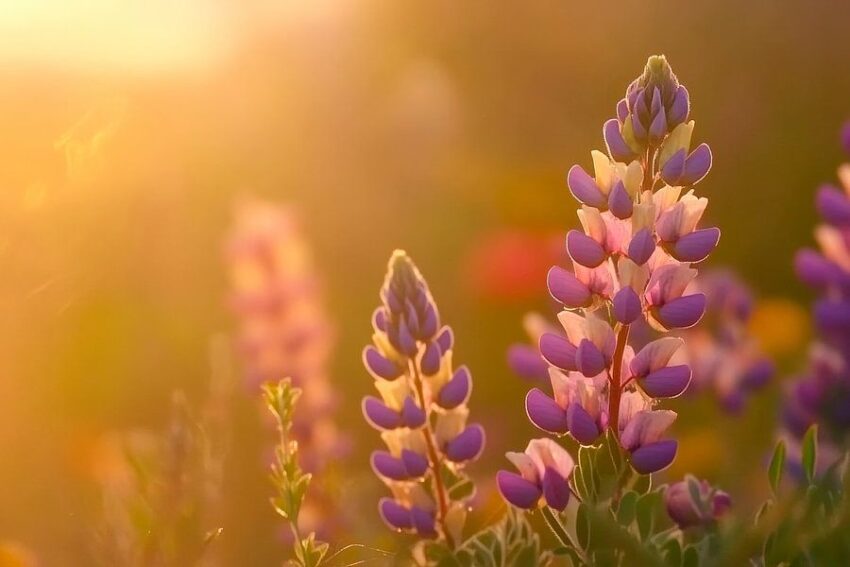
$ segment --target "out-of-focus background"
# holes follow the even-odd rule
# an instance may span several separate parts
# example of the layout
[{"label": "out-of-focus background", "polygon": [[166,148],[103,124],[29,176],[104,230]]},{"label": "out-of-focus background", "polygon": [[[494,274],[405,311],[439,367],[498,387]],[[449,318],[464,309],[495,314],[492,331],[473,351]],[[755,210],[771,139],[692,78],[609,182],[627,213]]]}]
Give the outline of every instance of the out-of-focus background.
[{"label": "out-of-focus background", "polygon": [[[561,234],[578,223],[563,177],[573,163],[590,164],[589,150],[602,147],[601,126],[650,54],[664,53],[691,94],[697,137],[714,148],[715,168],[697,190],[710,199],[707,218],[724,232],[711,264],[736,268],[761,297],[753,328],[787,375],[802,366],[808,295],[795,279],[790,264],[795,249],[812,241],[814,188],[832,177],[841,157],[836,131],[850,112],[850,54],[845,37],[850,4],[721,0],[689,4],[671,0],[499,2],[301,0],[227,1],[0,1],[0,386],[0,540],[26,547],[44,565],[92,565],[92,520],[101,513],[98,479],[110,469],[104,442],[112,431],[165,428],[172,390],[183,389],[191,403],[200,404],[210,387],[210,342],[226,340],[236,325],[227,308],[228,285],[222,248],[237,202],[251,196],[295,205],[313,249],[338,337],[331,377],[343,400],[337,418],[355,442],[346,470],[364,472],[378,437],[362,422],[359,401],[372,387],[359,362],[387,259],[393,248],[404,247],[416,259],[457,339],[456,360],[470,365],[476,382],[471,414],[488,428],[488,452],[471,471],[486,483],[507,450],[521,448],[533,433],[521,410],[526,385],[505,367],[505,347],[524,338],[520,319],[528,309],[545,309],[545,270],[557,258]],[[227,564],[271,565],[283,555],[260,456],[263,439],[251,393],[237,385],[233,399],[233,449],[225,467],[223,537],[216,543]],[[679,401],[681,452],[675,471],[693,470],[723,483],[745,499],[774,431],[778,379],[739,417],[729,417],[704,400]],[[362,489],[379,495],[378,480],[364,474]]]}]

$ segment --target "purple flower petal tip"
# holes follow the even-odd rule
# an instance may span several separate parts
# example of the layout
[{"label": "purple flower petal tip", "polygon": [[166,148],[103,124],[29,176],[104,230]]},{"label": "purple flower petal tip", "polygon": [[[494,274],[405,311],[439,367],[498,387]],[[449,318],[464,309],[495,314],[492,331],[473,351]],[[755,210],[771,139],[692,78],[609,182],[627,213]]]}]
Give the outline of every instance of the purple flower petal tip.
[{"label": "purple flower petal tip", "polygon": [[483,427],[477,424],[474,424],[467,427],[457,436],[446,444],[445,453],[448,459],[454,462],[459,463],[476,459],[480,455],[484,448],[485,436]]},{"label": "purple flower petal tip", "polygon": [[746,372],[742,380],[743,385],[750,390],[755,390],[764,387],[774,375],[776,371],[776,367],[771,360],[765,358],[755,362]]},{"label": "purple flower petal tip", "polygon": [[698,323],[704,314],[706,303],[706,298],[704,294],[700,293],[696,293],[691,295],[680,297],[669,302],[659,308],[657,314],[657,318],[667,329],[681,329],[688,328]]},{"label": "purple flower petal tip", "polygon": [[425,456],[413,451],[406,449],[402,449],[401,459],[409,476],[414,478],[423,476],[427,470],[429,464],[428,460]]},{"label": "purple flower petal tip", "polygon": [[365,366],[374,376],[388,380],[393,380],[397,378],[401,375],[401,369],[393,362],[381,355],[377,349],[373,346],[368,346],[364,349],[363,356],[363,361]]},{"label": "purple flower petal tip", "polygon": [[578,370],[587,377],[592,377],[597,375],[605,369],[606,363],[604,355],[594,343],[587,339],[583,339],[576,350],[576,365]]},{"label": "purple flower petal tip", "polygon": [[549,271],[547,275],[547,284],[551,296],[558,301],[566,306],[571,308],[588,307],[592,301],[591,293],[587,286],[577,279],[574,274],[558,266],[553,266]]},{"label": "purple flower petal tip", "polygon": [[670,465],[674,459],[677,451],[677,442],[674,440],[664,440],[645,445],[632,452],[631,457],[631,462],[634,469],[641,474],[648,474],[660,471]]},{"label": "purple flower petal tip", "polygon": [[389,453],[385,451],[373,451],[371,458],[371,464],[373,469],[378,475],[386,478],[392,480],[400,481],[407,480],[409,477],[407,470],[403,462],[399,459],[394,457]]},{"label": "purple flower petal tip", "polygon": [[566,433],[568,429],[567,414],[554,400],[538,389],[534,388],[527,394],[525,402],[526,410],[529,419],[534,425],[543,430],[551,433],[562,434]]},{"label": "purple flower petal tip", "polygon": [[641,300],[632,287],[623,287],[615,296],[613,302],[613,312],[615,317],[620,323],[627,324],[631,324],[641,316],[642,310]]},{"label": "purple flower petal tip", "polygon": [[433,376],[439,371],[441,362],[441,350],[435,341],[428,343],[420,360],[420,368],[425,376]]},{"label": "purple flower petal tip", "polygon": [[622,181],[618,181],[610,191],[608,201],[608,207],[612,214],[618,218],[622,219],[626,219],[631,217],[633,213],[634,202],[628,193]]},{"label": "purple flower petal tip", "polygon": [[689,366],[685,365],[678,365],[666,367],[651,373],[640,381],[642,389],[650,396],[656,398],[672,398],[681,395],[687,388],[691,379],[691,370]]},{"label": "purple flower petal tip", "polygon": [[419,536],[427,538],[433,538],[437,536],[437,533],[435,527],[435,517],[433,512],[415,506],[411,508],[411,515],[413,527]]},{"label": "purple flower petal tip", "polygon": [[469,396],[471,389],[471,374],[466,366],[461,366],[455,372],[452,378],[443,386],[438,395],[438,404],[445,409],[452,409],[466,402]]},{"label": "purple flower petal tip", "polygon": [[[610,119],[603,125],[603,136],[610,155],[615,161],[627,163],[631,161],[637,156],[625,140],[622,134],[620,123],[617,119]],[[626,115],[621,119],[625,120]],[[627,109],[622,109],[627,113]]]},{"label": "purple flower petal tip", "polygon": [[689,94],[687,90],[684,86],[680,85],[675,94],[667,116],[668,127],[671,131],[676,126],[686,121],[689,114],[690,107],[689,98]]},{"label": "purple flower petal tip", "polygon": [[707,258],[710,253],[715,249],[719,241],[721,234],[719,228],[714,227],[694,231],[682,237],[676,241],[671,250],[673,258],[683,262],[700,262]]},{"label": "purple flower petal tip", "polygon": [[826,222],[838,226],[850,226],[850,198],[842,191],[830,185],[826,185],[819,188],[816,197],[816,205],[818,212]]},{"label": "purple flower petal tip", "polygon": [[539,340],[539,347],[542,357],[548,362],[558,368],[568,371],[573,370],[577,370],[576,359],[576,347],[569,342],[566,337],[553,333],[544,333]]},{"label": "purple flower petal tip", "polygon": [[531,381],[537,381],[544,382],[548,381],[549,376],[548,371],[549,366],[537,350],[527,345],[521,344],[516,344],[509,347],[507,353],[507,358],[508,364],[512,371],[524,379]]},{"label": "purple flower petal tip", "polygon": [[390,528],[400,530],[405,530],[413,528],[413,522],[411,513],[409,509],[399,504],[393,499],[384,497],[379,502],[379,512],[383,520]]},{"label": "purple flower petal tip", "polygon": [[418,428],[425,424],[426,416],[425,412],[411,397],[407,397],[404,402],[401,413],[401,417],[404,425],[410,428]]},{"label": "purple flower petal tip", "polygon": [[582,406],[577,403],[572,403],[567,410],[567,423],[570,434],[582,445],[591,445],[595,443],[600,436],[601,432],[596,422],[587,412]]},{"label": "purple flower petal tip", "polygon": [[401,416],[395,411],[386,406],[381,400],[371,396],[368,396],[363,399],[362,406],[362,410],[365,418],[374,428],[386,430],[393,429],[401,426]]},{"label": "purple flower petal tip", "polygon": [[589,268],[593,268],[598,266],[606,259],[606,254],[602,246],[592,238],[582,232],[575,230],[571,230],[567,236],[567,249],[570,256],[576,263]]},{"label": "purple flower petal tip", "polygon": [[518,474],[507,471],[499,471],[497,474],[497,485],[500,492],[507,502],[518,508],[525,509],[532,509],[536,506],[541,496],[541,490],[538,485],[524,478]]},{"label": "purple flower petal tip", "polygon": [[689,155],[686,161],[684,170],[681,181],[683,185],[694,185],[703,179],[708,173],[712,164],[712,153],[708,144],[702,143]]},{"label": "purple flower petal tip", "polygon": [[605,197],[597,185],[594,179],[579,165],[574,165],[569,171],[567,177],[567,183],[570,190],[574,197],[580,202],[586,205],[599,208],[604,206],[606,202]]},{"label": "purple flower petal tip", "polygon": [[543,496],[548,506],[559,511],[563,511],[567,506],[570,496],[570,489],[567,482],[554,468],[546,466],[542,480]]},{"label": "purple flower petal tip", "polygon": [[633,237],[629,244],[628,251],[629,258],[637,264],[642,265],[647,262],[654,252],[656,247],[655,239],[649,229],[644,228],[638,231]]},{"label": "purple flower petal tip", "polygon": [[440,348],[441,352],[444,354],[448,351],[452,349],[454,342],[454,337],[453,332],[451,328],[445,325],[437,337],[436,342]]},{"label": "purple flower petal tip", "polygon": [[680,180],[684,174],[686,161],[687,157],[685,149],[679,149],[671,156],[667,160],[662,167],[661,172],[661,177],[668,185],[675,186],[679,185]]}]

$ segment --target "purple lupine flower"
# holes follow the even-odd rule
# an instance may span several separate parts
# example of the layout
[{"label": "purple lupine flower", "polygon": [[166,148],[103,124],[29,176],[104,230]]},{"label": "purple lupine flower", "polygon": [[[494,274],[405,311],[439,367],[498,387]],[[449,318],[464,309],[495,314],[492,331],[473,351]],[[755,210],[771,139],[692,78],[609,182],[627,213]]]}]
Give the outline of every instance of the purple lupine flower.
[{"label": "purple lupine flower", "polygon": [[[795,258],[795,266],[799,279],[819,291],[819,297],[814,304],[813,317],[819,336],[810,349],[808,368],[799,377],[787,384],[782,411],[781,436],[786,438],[790,461],[799,461],[800,440],[810,425],[819,424],[819,448],[818,467],[820,471],[826,470],[839,459],[850,445],[850,331],[850,219],[850,164],[842,164],[838,170],[839,186],[826,185],[819,189],[816,196],[816,207],[823,221],[815,230],[815,237],[820,250],[802,249]],[[841,134],[844,141],[848,125]]]},{"label": "purple lupine flower", "polygon": [[701,325],[681,332],[686,344],[688,362],[694,371],[690,392],[712,390],[722,406],[730,412],[740,412],[748,396],[767,384],[775,372],[774,364],[760,349],[757,341],[748,330],[753,301],[751,292],[739,278],[730,271],[717,270],[701,275],[694,287],[707,297],[706,315]]},{"label": "purple lupine flower", "polygon": [[514,506],[524,509],[535,509],[542,500],[548,506],[560,511],[564,510],[568,504],[571,493],[568,482],[575,464],[568,452],[551,439],[533,439],[528,445],[524,453],[510,452],[506,455],[520,473],[501,470],[497,475],[497,485],[504,498]]},{"label": "purple lupine flower", "polygon": [[664,493],[664,503],[669,516],[681,529],[711,525],[727,513],[732,504],[731,497],[724,491],[714,488],[706,480],[700,480],[688,475],[684,480],[674,483],[667,487]]},{"label": "purple lupine flower", "polygon": [[[580,205],[578,212],[581,229],[568,232],[565,245],[572,263],[572,271],[557,266],[550,270],[547,283],[551,296],[566,308],[557,316],[561,327],[537,333],[539,353],[548,364],[552,395],[537,387],[526,398],[527,417],[541,429],[555,435],[570,435],[583,445],[597,444],[608,428],[615,434],[637,473],[646,474],[663,469],[675,459],[677,442],[664,436],[676,417],[675,412],[657,409],[658,399],[676,397],[686,390],[692,375],[680,338],[662,336],[673,330],[690,328],[700,321],[706,308],[706,296],[692,287],[697,274],[695,264],[704,260],[719,243],[719,229],[699,227],[708,199],[695,196],[692,186],[704,178],[711,166],[711,150],[704,144],[690,151],[694,122],[688,120],[690,101],[687,90],[681,86],[663,56],[651,57],[642,75],[631,84],[617,107],[617,117],[607,122],[603,130],[608,153],[592,151],[593,174],[576,164],[567,175],[568,188]],[[528,350],[511,347],[511,363],[518,373],[540,379],[541,374]],[[636,352],[628,343],[630,326],[644,323],[661,336]]]},{"label": "purple lupine flower", "polygon": [[363,412],[369,424],[380,431],[388,450],[374,452],[371,459],[372,468],[393,492],[393,497],[383,499],[379,504],[379,511],[385,522],[394,529],[413,532],[424,538],[443,538],[450,546],[458,541],[466,512],[464,499],[452,499],[443,481],[446,468],[459,475],[466,464],[477,459],[483,450],[485,440],[484,431],[479,424],[467,424],[469,411],[467,404],[472,388],[471,374],[466,367],[452,368],[453,335],[449,327],[441,326],[438,310],[424,279],[410,258],[402,251],[396,251],[391,258],[381,294],[382,304],[373,315],[373,344],[364,348],[363,363],[374,379],[380,398],[368,396],[363,401]]},{"label": "purple lupine flower", "polygon": [[[292,432],[299,445],[299,460],[303,469],[314,474],[321,473],[329,463],[345,455],[351,442],[337,427],[333,415],[337,402],[329,374],[330,355],[334,346],[334,333],[324,305],[321,288],[309,248],[300,228],[297,216],[291,209],[260,201],[246,201],[237,209],[235,222],[225,248],[232,289],[230,302],[239,324],[237,346],[249,391],[258,394],[263,383],[289,377],[302,392]],[[304,531],[317,531],[326,536],[341,516],[332,512],[334,503],[316,484],[310,491],[301,514]]]}]

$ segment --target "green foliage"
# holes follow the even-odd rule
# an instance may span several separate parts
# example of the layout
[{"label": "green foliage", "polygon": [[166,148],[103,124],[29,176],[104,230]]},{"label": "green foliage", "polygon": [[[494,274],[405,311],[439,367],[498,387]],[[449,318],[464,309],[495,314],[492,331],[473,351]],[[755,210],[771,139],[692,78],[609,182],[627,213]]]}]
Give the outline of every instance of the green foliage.
[{"label": "green foliage", "polygon": [[778,495],[779,488],[786,459],[786,447],[784,441],[780,440],[776,445],[769,467],[768,472],[769,482],[774,495]]},{"label": "green foliage", "polygon": [[546,565],[553,555],[543,550],[540,539],[523,515],[511,508],[500,522],[477,533],[452,552],[445,545],[435,542],[423,543],[418,553],[418,563],[436,567],[501,567]]},{"label": "green foliage", "polygon": [[303,567],[316,567],[321,564],[329,548],[328,543],[316,541],[314,532],[303,536],[300,532],[298,526],[299,513],[311,480],[311,474],[303,472],[297,462],[298,444],[290,435],[295,408],[301,391],[293,386],[290,379],[287,378],[275,384],[268,383],[263,386],[263,393],[266,404],[276,421],[280,439],[275,451],[275,460],[271,468],[271,479],[277,491],[271,499],[272,507],[288,522],[296,542],[294,546],[294,564]]},{"label": "green foliage", "polygon": [[802,444],[802,463],[805,476],[808,482],[812,483],[815,476],[817,461],[817,424],[813,424],[806,432]]}]

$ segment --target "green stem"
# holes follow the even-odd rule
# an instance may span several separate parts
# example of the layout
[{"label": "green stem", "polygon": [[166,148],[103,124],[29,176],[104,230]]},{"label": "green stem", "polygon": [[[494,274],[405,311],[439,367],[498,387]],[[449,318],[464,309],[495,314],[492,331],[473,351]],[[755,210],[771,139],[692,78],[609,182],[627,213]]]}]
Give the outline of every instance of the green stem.
[{"label": "green stem", "polygon": [[623,386],[620,382],[624,352],[628,341],[629,329],[629,325],[623,325],[617,334],[617,341],[614,354],[609,386],[609,396],[608,415],[609,429],[617,439],[619,432],[618,426],[620,400]]}]

